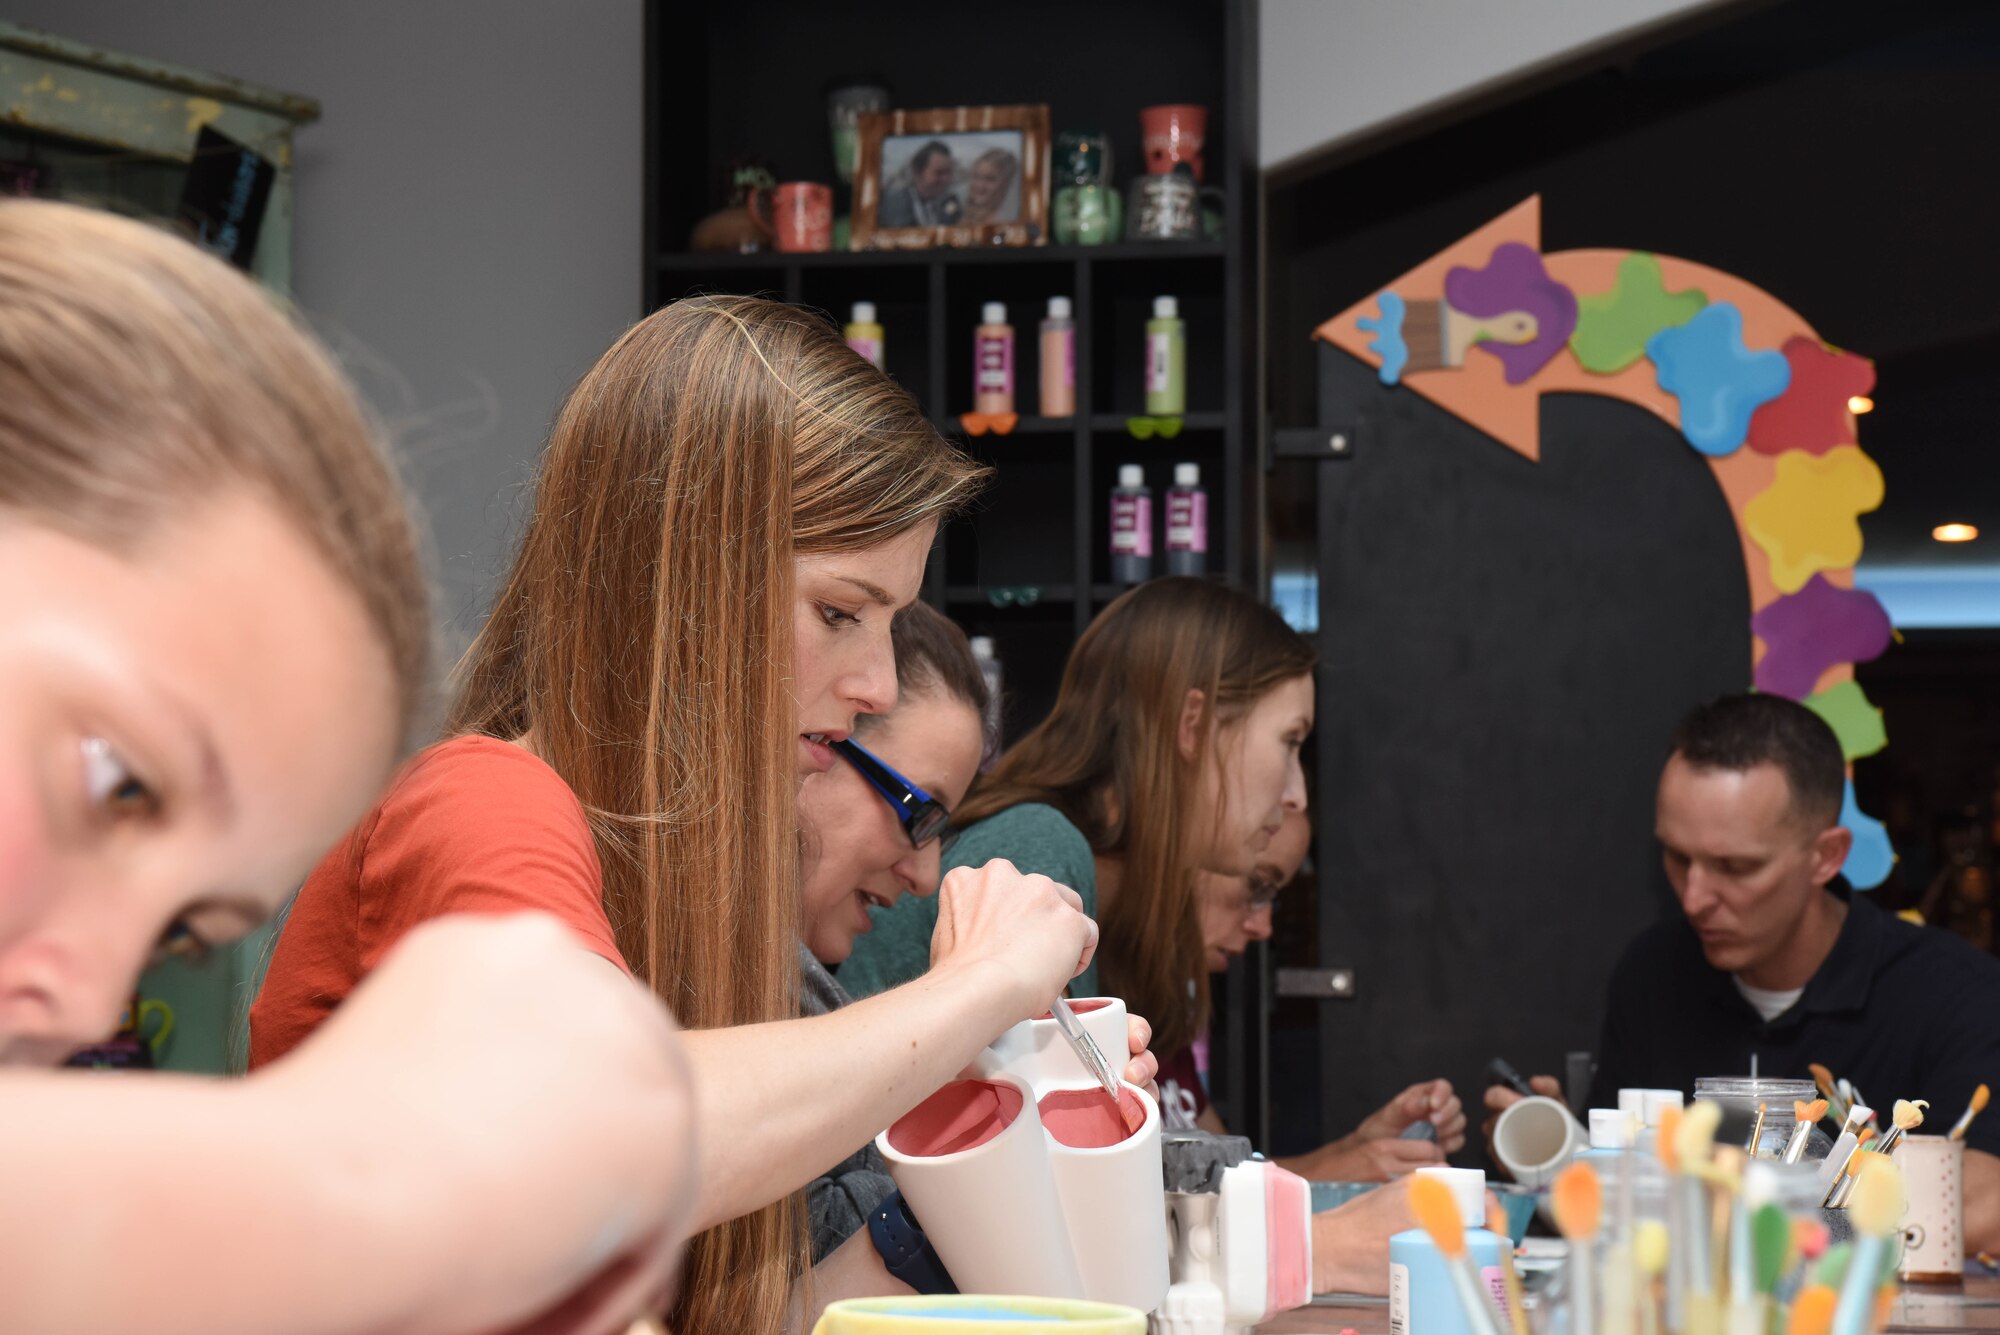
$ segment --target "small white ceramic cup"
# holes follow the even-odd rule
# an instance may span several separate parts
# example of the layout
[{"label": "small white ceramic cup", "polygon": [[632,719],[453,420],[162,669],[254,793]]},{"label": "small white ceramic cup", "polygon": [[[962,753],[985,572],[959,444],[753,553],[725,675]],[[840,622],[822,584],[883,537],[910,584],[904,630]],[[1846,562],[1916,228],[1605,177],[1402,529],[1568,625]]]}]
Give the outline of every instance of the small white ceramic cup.
[{"label": "small white ceramic cup", "polygon": [[[1168,1243],[1164,1203],[1160,1113],[1156,1102],[1143,1090],[1126,1082],[1122,1089],[1144,1109],[1145,1119],[1140,1129],[1116,1144],[1103,1147],[1072,1147],[1047,1133],[1050,1164],[1086,1298],[1151,1311],[1163,1301],[1170,1283]],[[1044,1091],[1084,1090],[1102,1099],[1100,1086],[1073,1082]]]},{"label": "small white ceramic cup", "polygon": [[1500,1114],[1491,1137],[1495,1157],[1517,1183],[1536,1189],[1544,1187],[1589,1144],[1587,1132],[1561,1101],[1541,1095],[1522,1098]]},{"label": "small white ceramic cup", "polygon": [[[1023,1078],[1035,1089],[1038,1097],[1052,1090],[1092,1079],[1053,1019],[1035,1019],[1018,1023],[1001,1034],[974,1062],[981,1075],[1009,1074]],[[1083,1026],[1104,1054],[1114,1073],[1122,1072],[1129,1059],[1127,1009],[1122,998],[1079,998],[1069,1002]]]},{"label": "small white ceramic cup", "polygon": [[[1012,1121],[994,1137],[971,1149],[931,1157],[897,1150],[898,1128],[892,1125],[875,1139],[892,1176],[961,1293],[1028,1294],[1058,1298],[1086,1298],[1051,1164],[1049,1141],[1039,1118],[1036,1093],[1023,1078],[1001,1074],[986,1077],[994,1083],[1013,1085],[1023,1102]],[[1157,1125],[1154,1131],[1154,1195],[1161,1193]]]},{"label": "small white ceramic cup", "polygon": [[1904,1175],[1908,1204],[1903,1225],[1903,1254],[1898,1270],[1904,1281],[1923,1283],[1962,1283],[1964,1242],[1963,1203],[1964,1143],[1941,1135],[1906,1135],[1893,1154]]}]

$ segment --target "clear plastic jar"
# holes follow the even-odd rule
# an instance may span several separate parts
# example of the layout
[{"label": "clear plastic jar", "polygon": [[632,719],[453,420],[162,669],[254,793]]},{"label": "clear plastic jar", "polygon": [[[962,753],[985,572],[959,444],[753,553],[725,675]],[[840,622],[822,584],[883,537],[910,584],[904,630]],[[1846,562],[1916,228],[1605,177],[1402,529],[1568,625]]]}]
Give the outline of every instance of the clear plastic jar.
[{"label": "clear plastic jar", "polygon": [[[1698,1078],[1693,1097],[1715,1102],[1723,1109],[1714,1143],[1747,1148],[1760,1104],[1767,1108],[1756,1151],[1761,1158],[1781,1158],[1796,1124],[1795,1104],[1814,1101],[1820,1096],[1811,1080],[1734,1076]],[[1811,1131],[1801,1162],[1816,1162],[1825,1158],[1833,1146],[1821,1123]]]}]

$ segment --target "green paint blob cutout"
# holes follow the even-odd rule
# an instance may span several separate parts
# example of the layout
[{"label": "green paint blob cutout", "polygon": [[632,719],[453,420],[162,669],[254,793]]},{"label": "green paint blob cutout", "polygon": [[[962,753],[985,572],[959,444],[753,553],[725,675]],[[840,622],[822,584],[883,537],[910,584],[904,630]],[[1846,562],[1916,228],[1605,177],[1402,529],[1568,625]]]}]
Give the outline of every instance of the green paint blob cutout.
[{"label": "green paint blob cutout", "polygon": [[1666,292],[1658,259],[1649,253],[1632,252],[1619,265],[1615,286],[1611,292],[1578,296],[1578,321],[1569,346],[1584,370],[1609,376],[1625,369],[1644,357],[1648,340],[1660,331],[1682,325],[1709,304],[1705,294],[1696,289],[1673,293]]},{"label": "green paint blob cutout", "polygon": [[1809,697],[1803,703],[1821,717],[1832,729],[1840,742],[1845,759],[1851,761],[1880,752],[1888,745],[1882,712],[1872,706],[1859,682],[1848,680]]}]

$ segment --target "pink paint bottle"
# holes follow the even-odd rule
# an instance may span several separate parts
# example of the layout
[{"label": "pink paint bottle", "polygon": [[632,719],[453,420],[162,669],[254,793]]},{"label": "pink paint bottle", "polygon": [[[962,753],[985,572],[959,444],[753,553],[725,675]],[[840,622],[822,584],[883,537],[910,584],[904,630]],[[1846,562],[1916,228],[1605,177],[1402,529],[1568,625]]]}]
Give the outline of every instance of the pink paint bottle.
[{"label": "pink paint bottle", "polygon": [[1145,485],[1142,465],[1128,464],[1119,468],[1119,484],[1110,494],[1110,571],[1113,582],[1129,585],[1143,582],[1152,576],[1152,509],[1151,492]]},{"label": "pink paint bottle", "polygon": [[1049,299],[1046,317],[1040,325],[1040,415],[1049,418],[1066,418],[1075,415],[1075,328],[1070,297],[1054,296]]},{"label": "pink paint bottle", "polygon": [[974,412],[983,415],[1001,415],[1015,412],[1014,352],[1015,332],[1008,322],[1004,303],[988,302],[983,307],[981,324],[975,331],[975,365]]},{"label": "pink paint bottle", "polygon": [[1194,463],[1180,463],[1175,466],[1174,485],[1166,494],[1166,570],[1169,575],[1201,576],[1205,574],[1208,543],[1207,518],[1207,493],[1200,487],[1199,466]]}]

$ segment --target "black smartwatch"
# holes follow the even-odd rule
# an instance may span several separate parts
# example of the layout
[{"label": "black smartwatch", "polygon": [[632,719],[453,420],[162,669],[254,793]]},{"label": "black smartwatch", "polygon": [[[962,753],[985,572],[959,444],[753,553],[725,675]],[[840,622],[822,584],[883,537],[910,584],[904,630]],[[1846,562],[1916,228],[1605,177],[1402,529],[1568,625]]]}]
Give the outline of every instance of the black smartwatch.
[{"label": "black smartwatch", "polygon": [[958,1290],[899,1191],[894,1191],[870,1215],[869,1228],[872,1241],[890,1274],[920,1294],[956,1294]]}]

